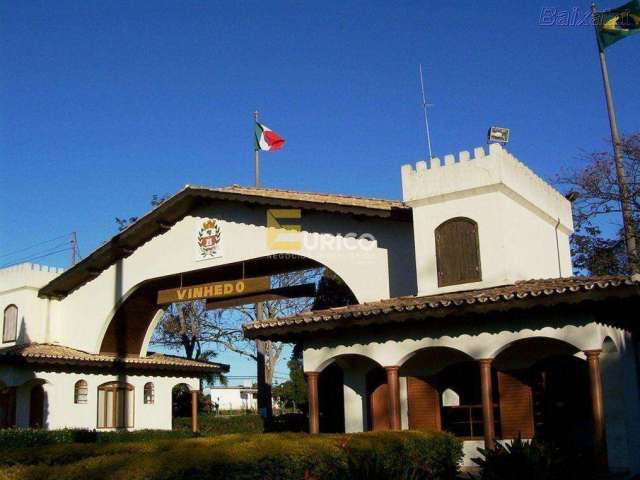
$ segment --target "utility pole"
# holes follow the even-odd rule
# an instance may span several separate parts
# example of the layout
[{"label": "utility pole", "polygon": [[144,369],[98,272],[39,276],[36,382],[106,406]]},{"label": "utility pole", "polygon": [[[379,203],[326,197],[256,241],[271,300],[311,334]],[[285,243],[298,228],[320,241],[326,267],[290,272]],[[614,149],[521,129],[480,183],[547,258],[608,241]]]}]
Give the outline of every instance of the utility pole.
[{"label": "utility pole", "polygon": [[73,266],[77,263],[78,259],[77,237],[76,231],[72,231],[70,235],[71,257],[71,266]]},{"label": "utility pole", "polygon": [[619,189],[626,247],[630,269],[633,276],[640,276],[640,270],[635,232],[634,230],[633,217],[624,167],[621,144],[614,105],[608,70],[604,48],[601,42],[598,27],[596,6],[593,2],[592,9],[594,23],[606,100],[612,140],[614,153],[614,158]]}]

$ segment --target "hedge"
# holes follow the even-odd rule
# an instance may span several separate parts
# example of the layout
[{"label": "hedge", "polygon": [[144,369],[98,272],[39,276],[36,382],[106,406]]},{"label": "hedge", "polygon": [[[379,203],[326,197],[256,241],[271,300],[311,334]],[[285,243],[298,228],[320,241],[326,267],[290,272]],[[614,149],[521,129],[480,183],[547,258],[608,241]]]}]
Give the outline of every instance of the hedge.
[{"label": "hedge", "polygon": [[[112,443],[150,441],[154,440],[188,438],[193,437],[190,418],[176,418],[174,422],[174,430],[100,431],[76,429],[47,430],[37,429],[0,429],[0,449],[16,447],[27,447],[59,444],[82,443],[96,443],[101,444]],[[200,431],[198,436],[206,436],[233,433],[259,433],[263,431],[263,419],[257,415],[249,415],[233,417],[220,417],[206,414],[199,418]]]},{"label": "hedge", "polygon": [[17,448],[5,450],[0,457],[0,480],[18,479],[31,480],[43,480],[53,478],[61,480],[77,480],[89,478],[99,478],[109,480],[179,480],[196,478],[203,480],[225,478],[243,480],[388,480],[454,480],[462,453],[461,442],[449,434],[410,432],[378,432],[342,435],[274,434],[236,434],[202,438],[163,440],[133,443],[53,445],[41,447],[37,449]]},{"label": "hedge", "polygon": [[[198,419],[199,423],[199,430],[202,435],[240,433],[260,433],[264,431],[264,425],[262,417],[256,414],[232,416],[222,416],[210,414],[201,414]],[[179,431],[191,431],[191,417],[174,418],[174,430]]]}]

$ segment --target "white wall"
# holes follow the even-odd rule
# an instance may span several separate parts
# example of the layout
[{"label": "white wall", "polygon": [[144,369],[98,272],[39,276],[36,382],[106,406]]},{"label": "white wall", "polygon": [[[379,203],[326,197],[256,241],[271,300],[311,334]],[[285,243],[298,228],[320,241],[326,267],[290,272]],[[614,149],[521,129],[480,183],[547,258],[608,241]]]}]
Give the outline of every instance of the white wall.
[{"label": "white wall", "polygon": [[[138,375],[130,375],[120,378],[116,375],[79,373],[68,373],[31,370],[17,367],[0,367],[0,380],[8,386],[18,386],[16,406],[17,410],[16,421],[18,427],[29,427],[29,401],[31,388],[36,384],[44,382],[45,398],[45,427],[49,429],[72,428],[97,429],[97,407],[98,387],[105,383],[115,381],[125,381],[134,387],[134,429],[172,429],[172,388],[181,383],[187,384],[191,390],[199,390],[199,379],[190,377],[158,377]],[[88,385],[88,400],[86,404],[74,404],[74,385],[79,380],[85,380]],[[155,387],[155,400],[153,404],[144,404],[143,389],[146,382],[152,382]]]},{"label": "white wall", "polygon": [[[253,390],[248,387],[213,387],[209,389],[205,389],[204,394],[210,394],[212,402],[218,402],[220,410],[235,410],[248,409],[257,410],[257,390]],[[248,398],[243,399],[241,394],[245,391]]]},{"label": "white wall", "polygon": [[[351,216],[312,212],[302,214],[301,249],[291,250],[272,250],[267,243],[266,209],[235,206],[222,202],[217,205],[202,209],[178,222],[167,232],[154,238],[136,250],[131,256],[112,266],[95,279],[86,284],[61,301],[52,301],[53,338],[62,344],[92,353],[98,353],[106,329],[119,303],[135,290],[140,283],[149,279],[281,253],[292,253],[313,259],[330,268],[340,276],[353,291],[359,301],[370,301],[387,298],[391,295],[415,294],[415,277],[413,243],[411,223],[372,218],[364,222]],[[222,231],[222,257],[198,262],[194,257],[195,228],[198,221],[208,217],[219,219]],[[332,248],[331,243],[351,232],[372,234],[375,240],[347,241],[348,248]],[[82,336],[76,335],[80,328],[84,332]]]},{"label": "white wall", "polygon": [[[454,163],[453,156],[448,155],[442,166],[439,159],[433,159],[431,169],[423,162],[417,163],[415,171],[409,164],[402,168],[403,200],[413,207],[418,293],[423,295],[513,283],[518,280],[572,276],[572,270],[569,246],[569,236],[573,230],[570,202],[497,144],[490,147],[490,155],[485,156],[482,148],[475,149],[476,158],[470,159],[468,153],[462,152],[459,161]],[[481,260],[482,281],[439,288],[437,281],[435,230],[440,224],[454,217],[468,217],[478,224],[479,244]]]},{"label": "white wall", "polygon": [[17,342],[0,343],[0,348],[9,347],[16,343],[47,342],[49,337],[48,309],[50,301],[37,298],[37,293],[39,289],[61,273],[62,269],[29,263],[25,263],[0,270],[0,342],[2,342],[3,322],[4,311],[8,306],[13,304],[17,306],[18,312]]}]

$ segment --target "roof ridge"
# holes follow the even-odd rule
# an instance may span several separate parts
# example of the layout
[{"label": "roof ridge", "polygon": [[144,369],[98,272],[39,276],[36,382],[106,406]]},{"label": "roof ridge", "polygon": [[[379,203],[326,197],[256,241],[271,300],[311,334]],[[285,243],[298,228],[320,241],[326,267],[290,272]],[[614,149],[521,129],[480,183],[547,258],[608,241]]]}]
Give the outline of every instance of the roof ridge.
[{"label": "roof ridge", "polygon": [[240,189],[288,193],[302,194],[348,198],[394,203],[405,205],[405,202],[399,199],[393,199],[371,196],[360,195],[340,193],[335,193],[312,191],[291,189],[287,188],[267,187],[245,186],[237,184],[233,184],[225,187],[215,187],[199,186],[189,185],[193,188],[203,188],[215,190],[230,191],[228,190]]}]

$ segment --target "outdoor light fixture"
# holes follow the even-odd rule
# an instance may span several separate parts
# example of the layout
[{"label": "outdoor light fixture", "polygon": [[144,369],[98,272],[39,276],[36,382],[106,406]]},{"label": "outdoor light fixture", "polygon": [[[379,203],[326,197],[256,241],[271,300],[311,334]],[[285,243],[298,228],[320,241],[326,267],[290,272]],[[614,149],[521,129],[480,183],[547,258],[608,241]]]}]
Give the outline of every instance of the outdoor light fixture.
[{"label": "outdoor light fixture", "polygon": [[501,127],[496,127],[492,126],[488,132],[488,143],[496,142],[504,144],[508,143],[509,139],[510,129]]}]

